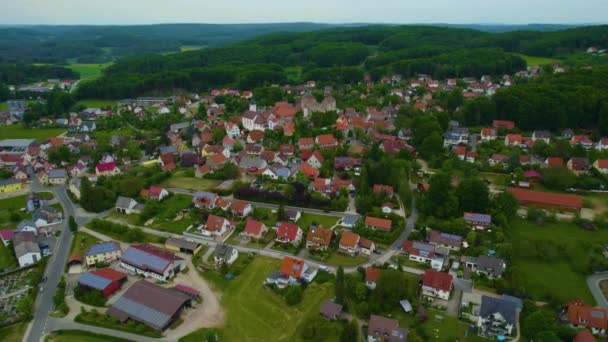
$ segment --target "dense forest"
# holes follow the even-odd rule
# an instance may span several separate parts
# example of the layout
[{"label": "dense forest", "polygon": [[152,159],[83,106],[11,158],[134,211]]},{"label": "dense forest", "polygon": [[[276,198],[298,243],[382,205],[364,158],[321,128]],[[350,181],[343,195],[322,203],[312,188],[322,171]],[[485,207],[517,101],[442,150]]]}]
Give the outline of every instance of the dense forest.
[{"label": "dense forest", "polygon": [[182,47],[222,46],[260,35],[278,31],[300,32],[332,27],[336,25],[305,23],[288,23],[284,24],[169,24],[130,26],[34,26],[0,27],[0,62],[13,63],[65,63],[69,62],[88,63],[99,63],[111,61],[121,57],[134,54],[176,52],[180,51]]},{"label": "dense forest", "polygon": [[82,85],[78,96],[85,98],[123,98],[149,93],[160,93],[178,89],[205,91],[215,87],[231,87],[248,88],[264,85],[285,83],[294,69],[299,70],[299,82],[310,78],[329,84],[339,84],[361,81],[365,72],[376,79],[394,73],[410,76],[419,73],[427,73],[436,78],[512,74],[526,67],[525,60],[511,53],[521,53],[539,56],[559,56],[581,52],[589,46],[608,46],[608,26],[583,27],[551,32],[527,31],[516,31],[500,33],[490,33],[472,29],[425,26],[367,26],[351,28],[337,28],[308,32],[288,32],[272,33],[228,46],[205,49],[167,55],[149,54],[124,58],[107,69],[104,77]]},{"label": "dense forest", "polygon": [[45,80],[50,79],[79,79],[80,75],[74,71],[60,66],[48,65],[33,65],[0,63],[0,84],[20,84]]},{"label": "dense forest", "polygon": [[608,67],[595,67],[591,69],[575,69],[567,73],[547,73],[536,79],[526,83],[521,83],[504,90],[500,90],[492,98],[479,98],[465,103],[462,109],[457,113],[467,126],[486,125],[491,123],[493,119],[503,119],[516,121],[519,128],[526,130],[539,129],[548,129],[554,131],[567,128],[586,128],[591,129],[598,128],[601,134],[608,134]]}]

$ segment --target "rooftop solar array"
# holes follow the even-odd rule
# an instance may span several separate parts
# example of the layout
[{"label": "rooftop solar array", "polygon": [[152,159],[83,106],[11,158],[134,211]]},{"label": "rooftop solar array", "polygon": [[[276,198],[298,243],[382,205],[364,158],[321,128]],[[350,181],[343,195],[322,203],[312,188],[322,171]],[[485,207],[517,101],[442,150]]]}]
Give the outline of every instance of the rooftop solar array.
[{"label": "rooftop solar array", "polygon": [[110,280],[94,274],[90,273],[85,273],[80,276],[80,277],[78,281],[80,284],[99,290],[104,290],[107,286],[111,284]]},{"label": "rooftop solar array", "polygon": [[592,310],[591,313],[590,311],[592,317],[597,318],[604,318],[605,316],[603,312],[601,311]]},{"label": "rooftop solar array", "polygon": [[171,263],[171,261],[152,254],[147,253],[135,248],[131,247],[123,253],[121,260],[126,262],[135,266],[141,267],[143,269],[149,268],[162,273]]},{"label": "rooftop solar array", "polygon": [[452,240],[458,240],[458,241],[462,240],[462,237],[457,235],[446,233],[440,233],[440,236],[444,238],[446,238]]},{"label": "rooftop solar array", "polygon": [[421,251],[432,252],[435,250],[435,247],[429,244],[422,243],[415,241],[412,246],[417,249]]},{"label": "rooftop solar array", "polygon": [[110,252],[114,251],[118,249],[118,247],[116,243],[112,241],[108,241],[110,242],[105,242],[98,244],[90,246],[87,250],[87,256],[101,254]]},{"label": "rooftop solar array", "polygon": [[152,308],[122,296],[113,306],[115,308],[126,313],[131,317],[137,320],[159,328],[163,328],[167,325],[171,318],[171,316],[163,313]]}]

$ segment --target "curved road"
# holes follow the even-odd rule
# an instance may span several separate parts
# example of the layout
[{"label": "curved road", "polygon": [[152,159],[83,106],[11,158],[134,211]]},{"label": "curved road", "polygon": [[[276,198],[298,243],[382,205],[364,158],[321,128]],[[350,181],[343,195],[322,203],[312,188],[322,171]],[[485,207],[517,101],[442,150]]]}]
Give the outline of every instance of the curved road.
[{"label": "curved road", "polygon": [[587,279],[587,283],[590,290],[598,306],[607,310],[608,310],[608,301],[604,295],[600,287],[599,283],[603,280],[608,280],[608,272],[601,272],[590,275]]}]

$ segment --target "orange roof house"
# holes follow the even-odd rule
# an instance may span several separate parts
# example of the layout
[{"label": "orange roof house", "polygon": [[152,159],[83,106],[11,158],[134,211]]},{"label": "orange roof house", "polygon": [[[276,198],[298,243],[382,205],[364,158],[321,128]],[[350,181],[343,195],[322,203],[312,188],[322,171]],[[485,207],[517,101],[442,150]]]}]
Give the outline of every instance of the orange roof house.
[{"label": "orange roof house", "polygon": [[368,217],[365,218],[365,225],[373,229],[381,230],[386,231],[390,231],[392,228],[392,222],[391,220],[368,216]]}]

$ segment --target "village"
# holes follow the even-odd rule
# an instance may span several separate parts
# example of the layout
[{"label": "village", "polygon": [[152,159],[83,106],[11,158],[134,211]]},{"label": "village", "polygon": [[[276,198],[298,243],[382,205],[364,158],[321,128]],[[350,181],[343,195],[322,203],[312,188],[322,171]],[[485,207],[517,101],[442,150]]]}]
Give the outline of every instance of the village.
[{"label": "village", "polygon": [[[605,285],[590,288],[579,280],[607,267],[606,252],[586,241],[584,245],[594,252],[583,275],[575,274],[549,295],[538,295],[544,285],[519,279],[534,275],[534,270],[514,276],[513,270],[529,266],[515,252],[530,247],[529,256],[548,262],[561,260],[537,238],[554,230],[579,229],[587,240],[602,244],[608,236],[600,230],[607,223],[608,139],[591,130],[567,129],[559,134],[545,130],[524,131],[514,121],[495,119],[488,126],[467,126],[448,118],[442,99],[443,93],[460,93],[462,101],[495,95],[497,90],[539,75],[542,69],[533,66],[513,76],[435,80],[423,74],[409,80],[398,75],[336,89],[309,81],[303,84],[269,87],[280,99],[246,90],[220,89],[208,93],[126,99],[96,108],[85,108],[64,118],[38,120],[31,130],[59,128],[65,133],[41,139],[0,139],[0,166],[7,175],[0,182],[0,207],[3,272],[0,279],[36,269],[42,261],[56,274],[58,295],[46,291],[46,277],[29,287],[39,297],[58,298],[48,309],[57,330],[75,324],[94,326],[124,338],[142,336],[175,340],[202,329],[218,329],[231,324],[232,307],[222,308],[230,291],[259,291],[290,306],[307,304],[315,317],[298,317],[310,324],[320,317],[343,330],[354,329],[371,341],[404,341],[415,336],[421,340],[451,340],[520,339],[523,320],[531,315],[549,315],[580,337],[606,336],[608,317]],[[30,101],[11,101],[9,113],[0,113],[4,124],[20,125]],[[0,301],[6,316],[14,316],[20,306],[13,301]],[[512,239],[527,238],[537,231],[529,245],[515,246]],[[567,255],[578,254],[582,244],[566,245]],[[322,339],[321,331],[306,331],[303,336]],[[566,71],[560,65],[552,65],[554,74]],[[63,245],[64,234],[70,234],[71,246]],[[352,107],[339,108],[337,103],[353,103]]]}]

